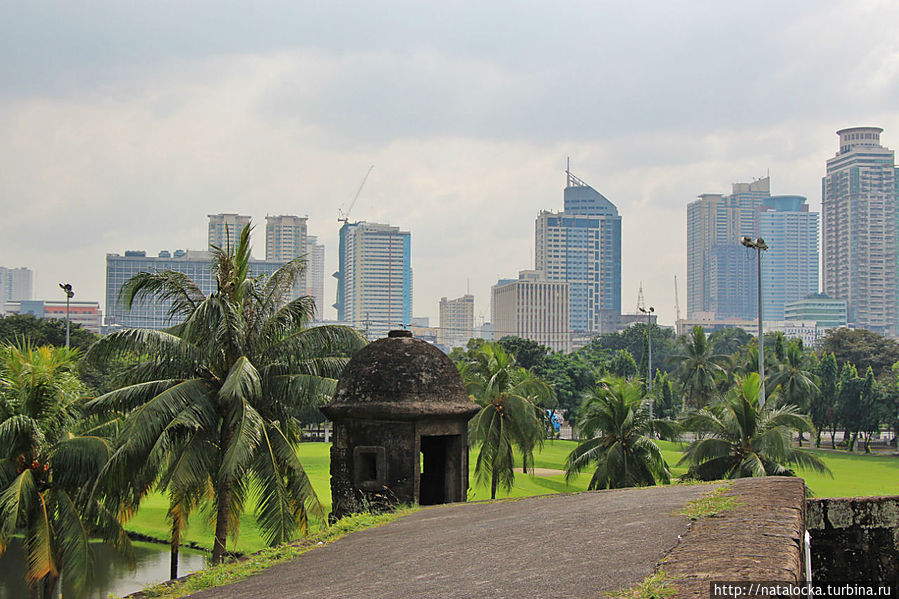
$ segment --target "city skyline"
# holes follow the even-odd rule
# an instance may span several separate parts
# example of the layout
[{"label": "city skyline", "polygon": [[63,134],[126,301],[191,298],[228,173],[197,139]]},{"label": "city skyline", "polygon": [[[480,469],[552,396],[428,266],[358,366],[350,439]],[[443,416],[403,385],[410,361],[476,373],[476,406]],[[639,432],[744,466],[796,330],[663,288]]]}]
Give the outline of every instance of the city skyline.
[{"label": "city skyline", "polygon": [[[684,206],[703,190],[726,190],[732,182],[773,176],[778,190],[807,197],[811,211],[819,212],[826,159],[834,154],[834,131],[855,126],[883,127],[886,147],[899,144],[899,44],[889,24],[899,20],[899,7],[885,2],[756,3],[736,6],[696,5],[686,2],[628,8],[578,4],[565,7],[467,3],[438,6],[325,6],[272,2],[258,10],[200,2],[159,7],[48,4],[0,6],[0,67],[5,83],[0,99],[2,235],[0,265],[30,267],[35,273],[35,298],[59,298],[58,282],[72,282],[80,299],[104,300],[104,254],[132,249],[204,250],[206,214],[229,212],[251,215],[259,227],[266,214],[309,214],[309,227],[325,247],[325,317],[333,316],[339,209],[348,207],[369,165],[375,166],[349,218],[400,224],[415,235],[415,314],[436,320],[439,298],[475,295],[475,317],[489,318],[490,285],[533,265],[533,222],[539,211],[557,207],[568,155],[572,170],[614,202],[622,218],[622,312],[633,311],[640,281],[662,324],[674,322],[673,274],[679,275],[681,312],[686,308],[686,236]],[[753,36],[751,45],[730,43],[739,30]]]}]

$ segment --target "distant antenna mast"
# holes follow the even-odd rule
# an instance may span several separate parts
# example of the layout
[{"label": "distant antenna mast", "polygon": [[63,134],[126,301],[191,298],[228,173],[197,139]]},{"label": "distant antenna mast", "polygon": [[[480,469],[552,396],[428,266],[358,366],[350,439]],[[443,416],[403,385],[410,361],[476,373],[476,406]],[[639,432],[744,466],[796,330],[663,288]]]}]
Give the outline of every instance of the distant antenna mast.
[{"label": "distant antenna mast", "polygon": [[570,168],[570,157],[566,157],[566,170],[567,182],[566,187],[589,187],[589,185],[585,182],[571,173]]},{"label": "distant antenna mast", "polygon": [[674,288],[675,300],[676,318],[678,321],[682,319],[681,318],[679,307],[678,290],[677,281],[677,277],[675,273],[674,278]]},{"label": "distant antenna mast", "polygon": [[339,215],[338,222],[347,223],[351,212],[370,174],[375,165],[371,165],[365,175],[359,187],[346,212],[339,208],[338,211]]},{"label": "distant antenna mast", "polygon": [[638,312],[645,311],[645,303],[642,284],[641,280],[639,288],[636,307]]}]

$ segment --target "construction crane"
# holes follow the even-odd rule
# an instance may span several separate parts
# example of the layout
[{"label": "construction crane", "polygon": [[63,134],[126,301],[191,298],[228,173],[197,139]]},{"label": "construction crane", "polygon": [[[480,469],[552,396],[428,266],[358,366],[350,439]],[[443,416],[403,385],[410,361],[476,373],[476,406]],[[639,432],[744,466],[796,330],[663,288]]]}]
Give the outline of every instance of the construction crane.
[{"label": "construction crane", "polygon": [[338,210],[339,215],[338,222],[347,223],[350,214],[370,174],[375,165],[371,165],[365,175],[357,191],[348,208],[345,213],[340,207]]}]

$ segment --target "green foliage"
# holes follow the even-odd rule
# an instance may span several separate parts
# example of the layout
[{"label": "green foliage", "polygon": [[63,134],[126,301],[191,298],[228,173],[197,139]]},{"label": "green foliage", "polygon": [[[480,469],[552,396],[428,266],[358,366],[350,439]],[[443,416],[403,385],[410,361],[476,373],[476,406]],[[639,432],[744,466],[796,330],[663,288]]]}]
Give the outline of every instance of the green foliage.
[{"label": "green foliage", "polygon": [[637,376],[638,372],[638,367],[631,353],[625,349],[618,349],[609,362],[607,367],[609,372],[614,376],[621,378],[629,379]]},{"label": "green foliage", "polygon": [[81,400],[84,388],[75,374],[78,351],[47,346],[35,347],[26,342],[16,346],[0,346],[0,554],[4,552],[13,534],[23,536],[27,567],[23,574],[35,593],[52,589],[62,573],[80,590],[90,575],[92,554],[88,542],[93,535],[112,543],[127,555],[130,547],[116,514],[107,510],[89,492],[94,481],[109,458],[111,447],[98,431],[90,429],[91,422],[81,413]]},{"label": "green foliage", "polygon": [[487,343],[474,352],[472,359],[462,364],[461,374],[469,394],[482,408],[470,423],[470,436],[473,443],[479,445],[475,473],[479,482],[490,481],[492,500],[496,497],[497,489],[510,490],[514,481],[514,449],[519,450],[525,471],[533,462],[534,449],[542,446],[548,427],[544,407],[552,407],[554,400],[552,388],[516,363],[515,357],[505,351],[500,343]]},{"label": "green foliage", "polygon": [[[603,365],[619,350],[626,350],[634,357],[641,356],[641,361],[645,353],[644,348],[648,349],[646,338],[647,324],[638,322],[617,333],[604,334],[594,338],[588,345],[573,353],[580,354],[599,374],[607,369]],[[675,352],[675,334],[672,329],[662,328],[654,324],[651,326],[652,342],[653,366],[666,370],[669,355]]]},{"label": "green foliage", "polygon": [[798,343],[792,342],[784,351],[780,366],[772,374],[769,384],[772,389],[779,388],[781,396],[784,401],[798,408],[803,414],[808,412],[812,399],[819,393],[819,389],[813,379],[814,375],[808,367],[806,357]]},{"label": "green foliage", "polygon": [[507,336],[500,339],[497,343],[508,353],[514,357],[518,365],[526,369],[538,368],[542,366],[547,357],[552,352],[549,348],[532,340],[514,336]]},{"label": "green foliage", "polygon": [[730,483],[719,487],[697,499],[689,502],[682,513],[694,521],[702,518],[715,516],[722,512],[733,509],[742,504],[735,497],[726,495],[730,488]]},{"label": "green foliage", "polygon": [[605,594],[605,596],[614,599],[669,599],[677,596],[678,592],[677,587],[673,584],[673,580],[665,571],[658,571],[647,577],[633,588],[621,590]]},{"label": "green foliage", "polygon": [[706,406],[718,393],[718,382],[727,376],[726,367],[731,366],[731,361],[728,356],[712,353],[712,349],[707,340],[704,329],[699,326],[694,326],[690,335],[686,335],[678,339],[678,350],[669,357],[669,363],[677,368],[675,373],[681,382],[681,390],[684,395],[687,405],[694,408]]},{"label": "green foliage", "polygon": [[322,517],[322,507],[294,450],[300,439],[300,412],[328,401],[349,355],[365,343],[360,334],[346,327],[307,327],[315,309],[310,297],[285,301],[305,267],[299,257],[267,277],[248,278],[250,226],[243,229],[238,246],[227,251],[213,247],[215,290],[205,297],[194,282],[177,272],[139,273],[124,284],[119,294],[125,307],[150,296],[172,300],[171,316],[184,319],[168,331],[130,329],[116,332],[98,341],[87,353],[90,363],[101,366],[113,360],[141,357],[120,375],[125,385],[88,403],[92,412],[122,419],[114,456],[106,475],[111,500],[134,509],[154,486],[170,494],[173,536],[194,505],[209,505],[215,517],[213,563],[222,561],[228,535],[233,536],[248,495],[258,496],[256,516],[263,538],[273,546],[306,531],[309,514]]},{"label": "green foliage", "polygon": [[[0,316],[0,345],[15,344],[22,340],[34,347],[48,346],[65,347],[65,320],[61,320],[49,318],[37,318],[29,314]],[[70,347],[85,350],[100,337],[83,328],[78,323],[70,322]]]},{"label": "green foliage", "polygon": [[662,419],[667,419],[672,420],[676,419],[683,409],[683,403],[680,397],[676,392],[674,383],[670,379],[670,374],[659,371],[656,371],[656,375],[653,383],[654,413],[655,417]]},{"label": "green foliage", "polygon": [[863,371],[871,367],[875,377],[879,379],[884,375],[889,373],[893,364],[899,361],[899,343],[893,340],[863,329],[850,330],[845,328],[840,328],[829,332],[824,338],[821,345],[821,352],[826,353],[833,353],[839,366],[850,363]]},{"label": "green foliage", "polygon": [[717,329],[709,335],[708,342],[711,347],[711,354],[730,355],[735,354],[745,349],[754,338],[753,335],[738,327]]},{"label": "green foliage", "polygon": [[816,455],[791,447],[791,431],[811,431],[811,422],[791,405],[772,406],[778,402],[768,401],[763,408],[759,408],[760,378],[755,372],[745,377],[721,400],[707,407],[689,412],[681,423],[683,427],[698,434],[699,438],[690,444],[682,461],[689,464],[688,478],[711,480],[772,475],[791,475],[795,473],[786,466],[792,465],[824,472],[827,468]]},{"label": "green foliage", "polygon": [[569,421],[574,422],[578,415],[581,401],[583,394],[594,385],[597,377],[596,373],[583,359],[582,355],[577,353],[567,354],[558,352],[548,355],[542,366],[533,368],[534,373],[554,389],[558,403],[558,407],[566,413]]},{"label": "green foliage", "polygon": [[820,447],[821,433],[827,425],[835,424],[834,412],[839,392],[839,383],[837,362],[833,353],[825,353],[818,363],[816,373],[819,382],[818,392],[813,395],[809,412],[810,418],[816,430],[816,447]]},{"label": "green foliage", "polygon": [[611,377],[600,381],[589,396],[585,399],[580,426],[582,436],[587,439],[578,445],[568,457],[566,467],[566,480],[589,466],[595,464],[595,470],[589,484],[589,489],[599,489],[654,485],[658,482],[670,483],[670,471],[657,444],[653,441],[651,434],[654,426],[670,428],[670,424],[650,419],[648,403],[644,402],[642,382],[635,380],[631,381],[618,377]]}]

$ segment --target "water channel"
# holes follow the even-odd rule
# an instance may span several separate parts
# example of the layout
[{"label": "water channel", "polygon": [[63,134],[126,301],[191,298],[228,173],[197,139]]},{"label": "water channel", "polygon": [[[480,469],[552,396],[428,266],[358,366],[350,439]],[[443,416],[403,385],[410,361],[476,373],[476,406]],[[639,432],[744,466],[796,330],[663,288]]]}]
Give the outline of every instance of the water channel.
[{"label": "water channel", "polygon": [[[169,576],[170,558],[168,545],[139,542],[133,542],[137,568],[132,570],[113,548],[101,543],[93,543],[94,557],[94,578],[86,592],[77,595],[63,582],[63,598],[68,599],[108,599],[110,592],[115,596],[123,596],[140,590],[147,586],[167,580]],[[0,559],[0,599],[22,599],[28,597],[28,588],[24,578],[24,555],[20,539],[14,539]],[[179,553],[179,576],[202,569],[206,566],[207,557],[204,553],[182,548]]]}]

